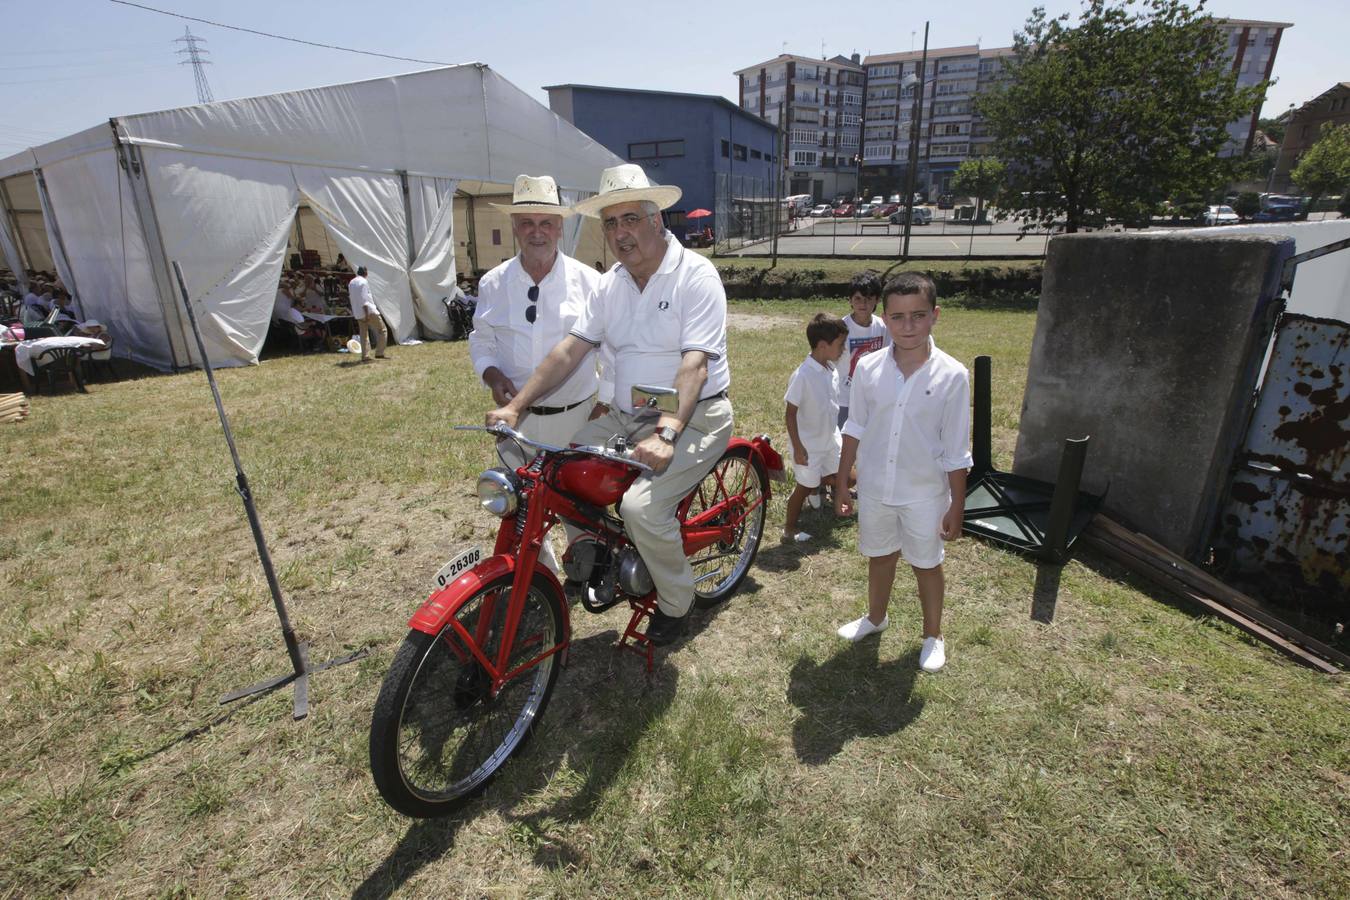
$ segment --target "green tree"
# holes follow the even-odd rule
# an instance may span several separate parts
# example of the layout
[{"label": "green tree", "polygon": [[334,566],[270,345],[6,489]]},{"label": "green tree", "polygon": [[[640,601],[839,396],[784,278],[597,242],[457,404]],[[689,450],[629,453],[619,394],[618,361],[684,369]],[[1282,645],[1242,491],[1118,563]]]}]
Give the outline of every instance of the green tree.
[{"label": "green tree", "polygon": [[1350,123],[1332,128],[1324,128],[1317,142],[1302,155],[1291,173],[1291,178],[1301,189],[1311,196],[1302,215],[1306,218],[1307,212],[1313,208],[1322,196],[1350,190]]},{"label": "green tree", "polygon": [[951,181],[951,186],[954,193],[973,196],[977,199],[975,222],[981,221],[985,201],[997,196],[1006,176],[1006,167],[1001,160],[990,156],[982,156],[965,160],[960,164]]},{"label": "green tree", "polygon": [[1240,216],[1245,219],[1249,219],[1261,210],[1260,197],[1256,192],[1243,192],[1237,196],[1236,200],[1233,205],[1234,211]]},{"label": "green tree", "polygon": [[1224,37],[1200,4],[1193,10],[1179,0],[1086,0],[1076,25],[1066,15],[1048,19],[1043,8],[1033,10],[995,87],[975,102],[995,137],[995,152],[1008,166],[1008,176],[996,201],[1002,217],[1013,216],[1028,229],[1064,218],[1068,232],[1076,231],[1089,215],[1138,221],[1152,214],[1168,196],[1205,195],[1228,180],[1235,163],[1218,155],[1228,139],[1226,124],[1249,114],[1263,94],[1266,84],[1240,88],[1225,57]]}]

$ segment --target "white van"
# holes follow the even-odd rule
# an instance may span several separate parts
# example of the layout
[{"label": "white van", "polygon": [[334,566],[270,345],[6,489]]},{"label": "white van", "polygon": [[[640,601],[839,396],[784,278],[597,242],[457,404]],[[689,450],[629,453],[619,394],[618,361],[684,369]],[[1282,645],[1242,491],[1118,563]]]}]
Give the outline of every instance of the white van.
[{"label": "white van", "polygon": [[808,194],[790,195],[784,199],[785,206],[797,217],[809,217],[814,201],[812,195]]}]

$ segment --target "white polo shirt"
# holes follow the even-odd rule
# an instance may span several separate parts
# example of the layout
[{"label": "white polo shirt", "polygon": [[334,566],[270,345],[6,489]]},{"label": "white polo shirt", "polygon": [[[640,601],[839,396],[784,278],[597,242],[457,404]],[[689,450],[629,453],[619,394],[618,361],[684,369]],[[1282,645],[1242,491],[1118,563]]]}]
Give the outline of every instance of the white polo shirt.
[{"label": "white polo shirt", "polygon": [[797,407],[797,431],[802,444],[811,460],[838,456],[842,440],[837,425],[839,409],[838,397],[839,373],[833,365],[819,363],[809,355],[790,378],[784,401]]},{"label": "white polo shirt", "polygon": [[379,310],[375,303],[367,278],[359,275],[349,281],[348,286],[351,314],[357,318],[364,318],[371,314],[379,315]]},{"label": "white polo shirt", "polygon": [[617,408],[631,412],[631,388],[635,383],[673,388],[683,352],[697,349],[707,354],[707,377],[700,400],[729,389],[730,374],[726,356],[726,298],[721,279],[711,261],[684,248],[669,232],[665,232],[666,252],[660,265],[641,291],[624,265],[617,265],[601,277],[598,293],[571,330],[572,335],[610,352],[613,363],[614,396]]},{"label": "white polo shirt", "polygon": [[930,342],[930,358],[906,380],[889,349],[864,355],[854,372],[849,416],[842,433],[858,439],[857,470],[859,495],[893,506],[940,498],[949,492],[948,472],[969,468],[974,463],[970,451],[970,389],[967,368]]},{"label": "white polo shirt", "polygon": [[[488,368],[495,366],[520,389],[551,350],[569,333],[599,287],[600,273],[558,251],[553,266],[540,283],[537,303],[530,303],[528,293],[535,283],[516,256],[489,271],[480,279],[473,330],[468,339],[473,368],[479,379]],[[536,406],[566,407],[597,394],[596,359],[587,357],[566,380],[534,402]],[[532,325],[525,316],[530,306],[536,306],[535,320]]]}]

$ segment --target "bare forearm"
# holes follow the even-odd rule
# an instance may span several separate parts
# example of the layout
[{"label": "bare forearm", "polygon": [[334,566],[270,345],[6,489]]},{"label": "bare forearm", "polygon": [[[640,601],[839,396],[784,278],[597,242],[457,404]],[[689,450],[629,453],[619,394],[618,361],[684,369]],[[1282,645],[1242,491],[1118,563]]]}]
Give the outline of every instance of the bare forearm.
[{"label": "bare forearm", "polygon": [[523,411],[538,398],[548,393],[567,378],[591,349],[590,345],[569,334],[549,352],[526,383],[522,385],[508,406],[517,412]]},{"label": "bare forearm", "polygon": [[671,426],[680,432],[692,417],[707,379],[707,364],[706,355],[700,351],[691,350],[684,354],[676,374],[674,386],[678,394],[679,404],[677,414],[662,414],[657,427]]},{"label": "bare forearm", "polygon": [[847,435],[843,435],[839,467],[836,479],[836,487],[837,495],[842,494],[846,496],[849,485],[849,476],[855,464],[859,443],[857,438]]},{"label": "bare forearm", "polygon": [[786,408],[785,423],[791,447],[795,455],[799,452],[805,452],[799,436],[797,417],[798,412],[797,407],[789,403]]},{"label": "bare forearm", "polygon": [[963,507],[966,493],[967,479],[968,473],[966,469],[960,469],[947,473],[952,500],[953,504],[961,504]]}]

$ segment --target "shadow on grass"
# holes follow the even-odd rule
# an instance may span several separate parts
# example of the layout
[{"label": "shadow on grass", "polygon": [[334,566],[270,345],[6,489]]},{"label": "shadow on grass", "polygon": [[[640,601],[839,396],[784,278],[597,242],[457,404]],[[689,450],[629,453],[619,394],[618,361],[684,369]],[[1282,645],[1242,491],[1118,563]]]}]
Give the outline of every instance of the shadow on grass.
[{"label": "shadow on grass", "polygon": [[[507,763],[485,795],[456,816],[415,822],[384,860],[351,895],[358,900],[388,899],[424,867],[453,848],[460,828],[471,827],[487,811],[496,810],[506,819],[513,838],[534,848],[537,864],[555,869],[584,864],[589,852],[550,830],[553,822],[569,823],[589,818],[652,722],[660,717],[673,700],[679,672],[666,661],[669,650],[658,650],[652,674],[647,676],[641,658],[615,649],[619,633],[611,630],[576,641],[570,646],[568,667],[561,675],[548,708],[527,748]],[[718,612],[714,609],[695,613],[688,639],[694,637]],[[517,815],[515,808],[528,805],[529,811]]]},{"label": "shadow on grass", "polygon": [[819,665],[806,657],[799,659],[792,669],[788,689],[788,700],[803,713],[794,726],[793,743],[799,760],[810,765],[821,765],[834,757],[852,737],[892,735],[917,718],[925,702],[912,696],[918,669],[918,648],[890,661],[879,662],[880,637],[872,636],[851,645]]}]

